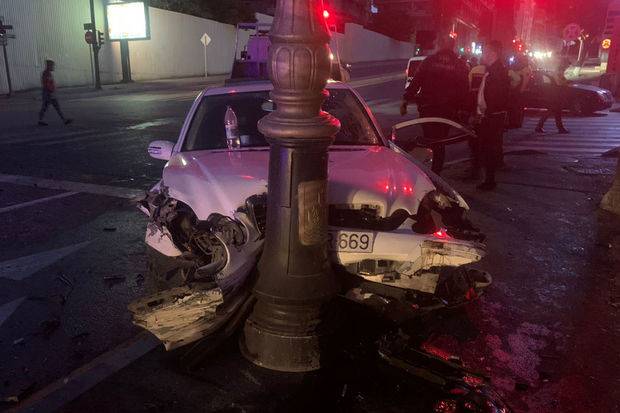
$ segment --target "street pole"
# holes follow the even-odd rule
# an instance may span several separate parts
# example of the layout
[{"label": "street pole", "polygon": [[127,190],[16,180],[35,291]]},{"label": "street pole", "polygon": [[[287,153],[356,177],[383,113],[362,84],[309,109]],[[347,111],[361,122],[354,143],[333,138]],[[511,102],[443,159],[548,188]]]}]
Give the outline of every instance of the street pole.
[{"label": "street pole", "polygon": [[98,43],[96,33],[96,27],[94,1],[95,0],[89,0],[90,6],[91,21],[93,33],[95,34],[95,40],[92,45],[93,53],[94,71],[95,83],[95,89],[100,90],[101,88],[100,74],[99,59],[99,53],[100,47]]},{"label": "street pole", "polygon": [[205,78],[209,77],[208,76],[208,70],[207,53],[207,47],[205,44],[204,49],[204,66]]},{"label": "street pole", "polygon": [[121,39],[120,42],[121,66],[122,66],[122,83],[128,83],[132,82],[131,74],[130,57],[129,44],[127,39]]},{"label": "street pole", "polygon": [[2,44],[3,51],[3,55],[5,66],[6,74],[7,78],[8,90],[7,98],[10,98],[12,94],[12,83],[10,74],[10,70],[8,60],[7,52],[5,43]]},{"label": "street pole", "polygon": [[271,32],[270,75],[274,88],[271,95],[278,108],[259,122],[259,129],[268,139],[270,146],[266,240],[253,293],[257,300],[252,313],[247,320],[240,341],[240,348],[245,357],[257,365],[278,371],[303,372],[319,369],[329,358],[324,346],[334,329],[329,307],[339,287],[328,260],[327,231],[327,173],[328,149],[340,125],[337,119],[320,110],[327,95],[325,87],[330,71],[329,48],[330,34],[322,14],[323,0],[277,0],[274,20]]}]

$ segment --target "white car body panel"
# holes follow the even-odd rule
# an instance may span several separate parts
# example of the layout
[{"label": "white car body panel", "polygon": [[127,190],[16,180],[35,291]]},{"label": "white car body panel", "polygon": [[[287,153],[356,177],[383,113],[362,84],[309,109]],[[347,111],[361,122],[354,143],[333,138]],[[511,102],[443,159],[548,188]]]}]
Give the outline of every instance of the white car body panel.
[{"label": "white car body panel", "polygon": [[[266,148],[235,151],[201,151],[176,153],[164,169],[163,181],[168,188],[170,196],[190,206],[200,220],[205,220],[213,213],[230,216],[252,195],[265,193],[267,189],[269,150]],[[382,217],[388,216],[398,209],[405,209],[414,215],[424,195],[436,188],[419,167],[387,147],[374,146],[372,147],[333,147],[329,154],[329,173],[328,194],[330,204],[368,204],[378,206]]]}]

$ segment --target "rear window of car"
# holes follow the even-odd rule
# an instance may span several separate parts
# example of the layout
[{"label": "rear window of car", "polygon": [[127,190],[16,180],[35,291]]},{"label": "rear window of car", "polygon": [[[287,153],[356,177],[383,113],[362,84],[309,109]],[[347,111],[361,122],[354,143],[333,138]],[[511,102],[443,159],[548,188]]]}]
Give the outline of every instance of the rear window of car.
[{"label": "rear window of car", "polygon": [[[231,107],[236,114],[241,146],[247,148],[268,146],[264,136],[258,131],[257,122],[275,109],[275,104],[271,99],[268,91],[259,91],[205,96],[196,111],[183,144],[183,151],[227,149],[224,120],[227,108]],[[323,105],[323,110],[335,116],[341,123],[341,128],[335,138],[334,145],[352,145],[367,146],[384,145],[383,142],[360,101],[351,91],[338,89],[330,89],[330,95]]]}]

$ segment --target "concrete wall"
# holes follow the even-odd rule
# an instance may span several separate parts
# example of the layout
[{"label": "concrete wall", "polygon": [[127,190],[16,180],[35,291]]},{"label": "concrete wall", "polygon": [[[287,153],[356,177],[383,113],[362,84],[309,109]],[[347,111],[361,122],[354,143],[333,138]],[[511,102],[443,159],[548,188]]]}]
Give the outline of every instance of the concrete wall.
[{"label": "concrete wall", "polygon": [[331,48],[338,51],[343,62],[350,63],[380,61],[399,59],[407,59],[414,55],[414,47],[412,43],[398,41],[384,35],[364,29],[363,27],[356,24],[349,23],[345,25],[345,34],[335,33],[332,34]]},{"label": "concrete wall", "polygon": [[[207,48],[207,65],[209,74],[213,75],[230,73],[234,59],[236,30],[234,26],[183,14],[152,8],[150,12],[151,26],[151,40],[130,42],[130,54],[132,77],[137,80],[201,76],[205,74],[204,47],[200,40],[205,32],[213,39]],[[120,53],[118,43],[113,43],[114,53]]]},{"label": "concrete wall", "polygon": [[[83,23],[90,21],[89,1],[75,0],[0,0],[0,16],[4,16],[5,23],[14,25],[12,33],[16,35],[17,39],[9,39],[7,50],[14,90],[19,90],[40,87],[40,74],[47,58],[57,61],[56,81],[60,85],[77,85],[90,83],[92,79],[89,48],[84,39]],[[3,59],[0,54],[0,93],[7,92],[7,86]],[[102,59],[105,65],[112,66],[116,63],[114,57],[104,49],[102,53]],[[103,8],[100,1],[97,1],[97,11],[98,25],[103,31]]]},{"label": "concrete wall", "polygon": [[[5,16],[5,23],[14,25],[17,38],[9,40],[7,50],[14,90],[38,88],[40,84],[40,76],[46,59],[54,59],[58,65],[55,75],[58,86],[88,85],[92,83],[91,56],[89,47],[84,40],[83,24],[90,21],[89,0],[0,0],[0,16]],[[150,8],[151,30],[151,40],[129,42],[133,79],[138,80],[199,76],[204,75],[204,49],[200,39],[205,32],[213,39],[207,50],[207,62],[209,75],[230,73],[233,63],[236,38],[236,31],[234,26],[182,14]],[[104,83],[118,82],[121,78],[120,51],[119,42],[109,42],[100,51],[101,78]],[[104,32],[104,17],[103,0],[95,0],[97,28]],[[0,53],[0,95],[8,90],[4,69],[4,62]],[[247,43],[248,33],[241,33],[239,51]]]},{"label": "concrete wall", "polygon": [[[14,25],[16,39],[10,39],[7,48],[13,86],[16,91],[40,87],[40,76],[46,59],[56,60],[56,80],[59,87],[92,84],[91,57],[90,49],[84,40],[83,24],[90,21],[89,0],[0,0],[0,16],[4,16],[5,23]],[[204,49],[200,39],[205,32],[213,39],[207,50],[207,66],[210,75],[226,74],[231,71],[237,39],[234,26],[182,14],[150,8],[151,40],[130,42],[130,51],[132,75],[135,80],[142,80],[199,76],[204,76]],[[364,29],[359,25],[347,24],[345,35],[334,34],[332,49],[339,50],[342,60],[349,63],[407,58],[412,55],[413,46]],[[100,53],[101,80],[105,83],[118,82],[121,78],[120,51],[119,42],[112,42],[104,45]],[[95,0],[97,28],[104,32],[104,0]],[[3,59],[0,53],[0,95],[8,92]],[[239,35],[238,53],[246,46],[249,33],[241,31]],[[258,15],[258,21],[267,22],[273,20],[270,16]]]}]

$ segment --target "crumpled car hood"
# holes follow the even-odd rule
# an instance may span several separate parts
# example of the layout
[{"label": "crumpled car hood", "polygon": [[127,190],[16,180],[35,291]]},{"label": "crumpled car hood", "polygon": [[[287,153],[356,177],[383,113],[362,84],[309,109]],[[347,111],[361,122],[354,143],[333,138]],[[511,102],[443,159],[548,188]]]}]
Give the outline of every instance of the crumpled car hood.
[{"label": "crumpled car hood", "polygon": [[[269,153],[268,147],[238,151],[198,151],[178,153],[173,156],[164,169],[163,182],[169,189],[170,196],[190,206],[198,218],[204,220],[214,213],[230,216],[252,195],[265,193],[267,189]],[[329,154],[329,204],[340,204],[372,205],[378,207],[380,216],[390,216],[395,210],[404,209],[414,215],[424,196],[436,188],[425,172],[410,160],[386,147],[331,147]]]}]

